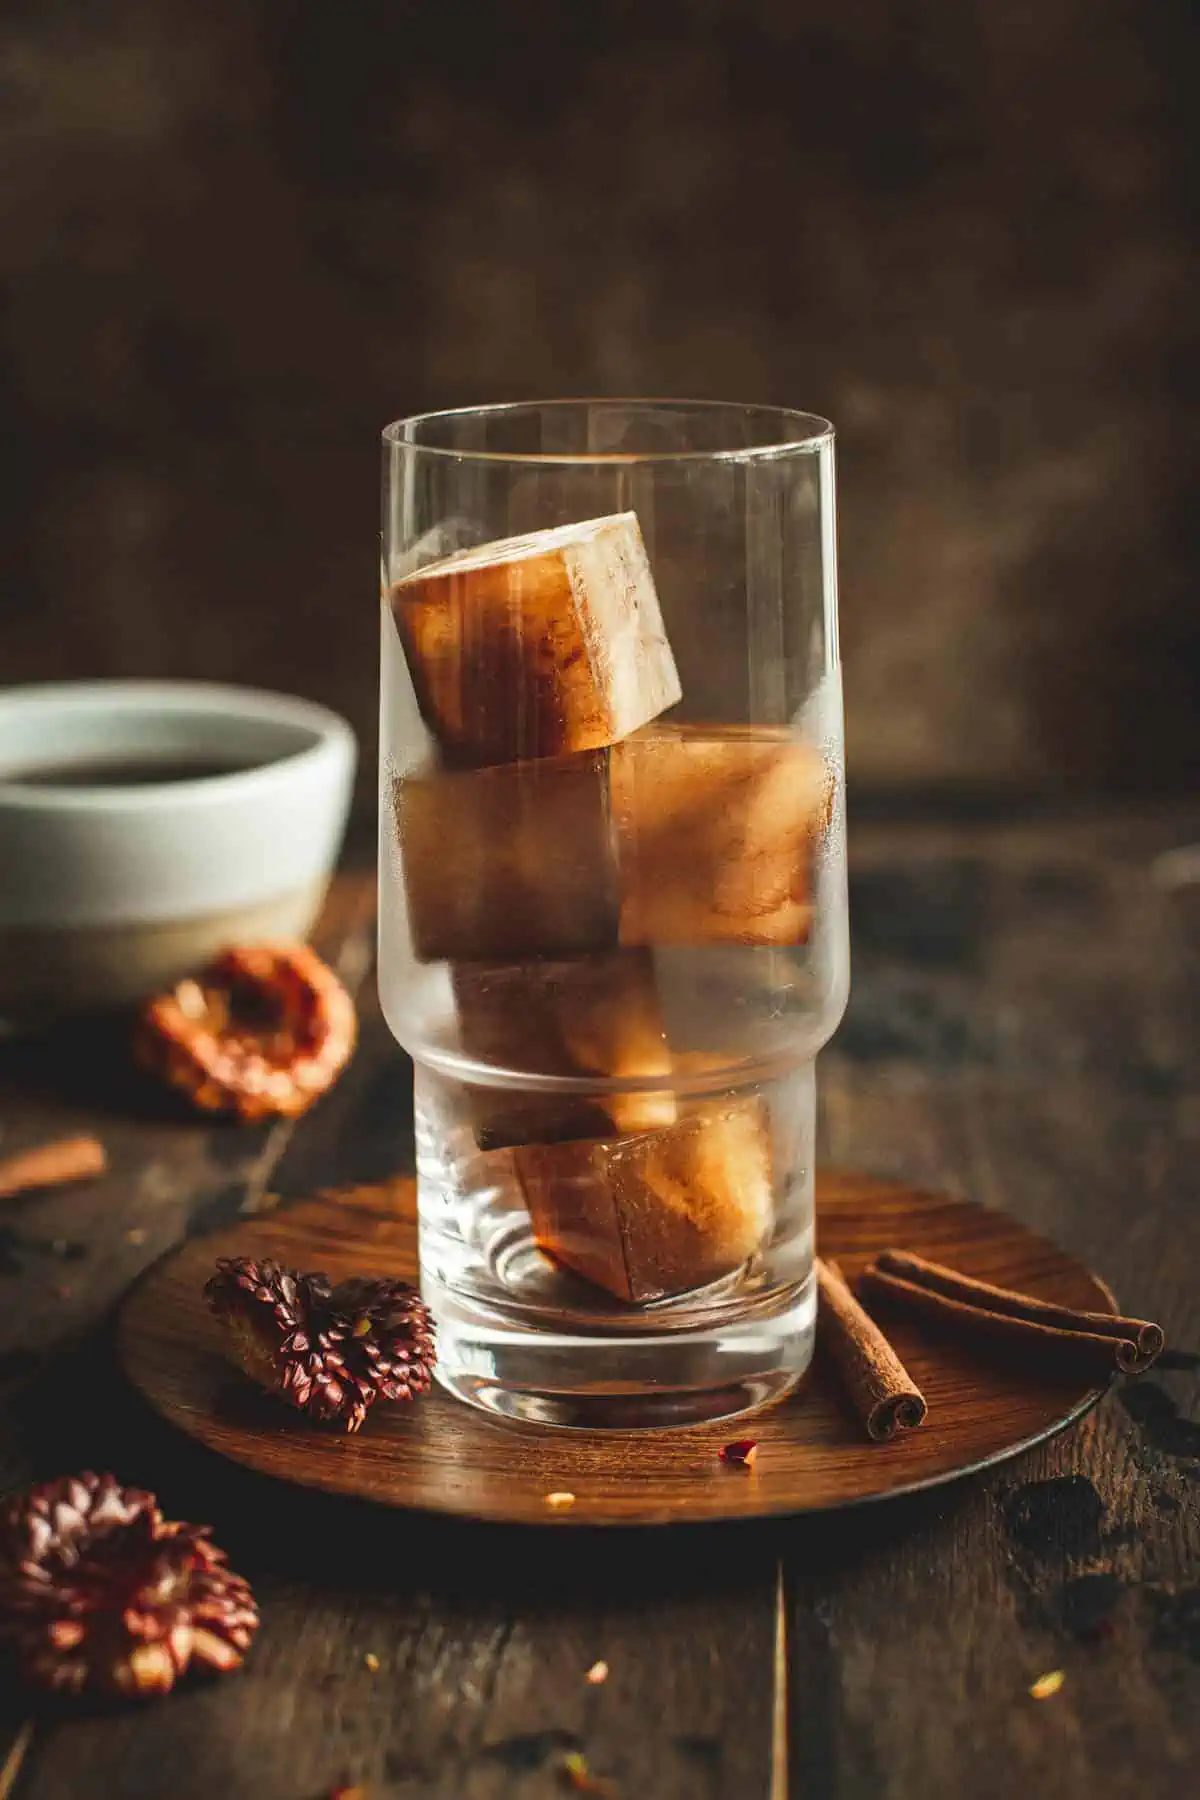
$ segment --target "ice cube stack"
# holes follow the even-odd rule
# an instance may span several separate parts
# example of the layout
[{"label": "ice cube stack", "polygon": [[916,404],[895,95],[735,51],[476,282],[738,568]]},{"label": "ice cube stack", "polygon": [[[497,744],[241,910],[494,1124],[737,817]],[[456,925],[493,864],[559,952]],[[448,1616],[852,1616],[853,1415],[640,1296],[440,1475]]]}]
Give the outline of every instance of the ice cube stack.
[{"label": "ice cube stack", "polygon": [[[629,512],[483,545],[426,566],[391,587],[390,603],[422,715],[439,748],[438,768],[397,782],[394,801],[415,957],[450,962],[463,1051],[493,1066],[595,1080],[594,1092],[474,1089],[475,1129],[480,1148],[508,1156],[544,1251],[624,1302],[644,1302],[697,1288],[741,1266],[771,1231],[772,1193],[768,1121],[761,1099],[736,1095],[677,1102],[654,965],[655,946],[800,945],[810,934],[815,847],[827,825],[832,790],[821,757],[785,731],[669,724],[660,717],[683,696],[636,514]],[[606,1079],[660,1084],[609,1092]]]}]

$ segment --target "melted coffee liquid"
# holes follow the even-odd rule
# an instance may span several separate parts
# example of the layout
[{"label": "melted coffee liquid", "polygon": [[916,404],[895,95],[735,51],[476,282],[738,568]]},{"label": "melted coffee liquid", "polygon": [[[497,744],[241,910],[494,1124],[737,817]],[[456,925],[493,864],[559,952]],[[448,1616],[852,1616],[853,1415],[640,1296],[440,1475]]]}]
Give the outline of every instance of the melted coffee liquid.
[{"label": "melted coffee liquid", "polygon": [[39,788],[128,787],[191,781],[229,774],[260,765],[254,762],[209,756],[198,757],[172,756],[157,758],[145,757],[99,758],[12,768],[0,767],[0,781]]}]

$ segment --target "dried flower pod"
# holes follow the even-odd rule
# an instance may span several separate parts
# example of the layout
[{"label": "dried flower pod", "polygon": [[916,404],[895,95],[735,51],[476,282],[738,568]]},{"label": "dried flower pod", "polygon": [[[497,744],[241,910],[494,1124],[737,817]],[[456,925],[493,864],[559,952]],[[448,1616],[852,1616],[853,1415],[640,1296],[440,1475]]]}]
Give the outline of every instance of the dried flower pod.
[{"label": "dried flower pod", "polygon": [[258,1626],[258,1612],[247,1582],[226,1568],[224,1555],[210,1543],[207,1528],[164,1520],[151,1493],[120,1487],[112,1476],[87,1473],[42,1484],[7,1500],[0,1510],[0,1633],[12,1648],[24,1678],[41,1687],[73,1694],[92,1692],[139,1698],[169,1691],[193,1664],[225,1672],[239,1666]]},{"label": "dried flower pod", "polygon": [[195,979],[188,979],[149,1003],[139,1020],[134,1047],[138,1062],[187,1096],[201,1110],[233,1113],[245,1120],[298,1116],[335,1081],[354,1048],[358,1029],[353,1001],[333,971],[306,945],[289,943],[230,948]]},{"label": "dried flower pod", "polygon": [[435,1357],[434,1321],[414,1288],[398,1280],[355,1278],[334,1286],[324,1274],[302,1274],[269,1260],[221,1259],[204,1292],[212,1309],[233,1334],[243,1366],[251,1378],[315,1420],[339,1422],[349,1433],[359,1429],[375,1399],[408,1400],[429,1388]]}]

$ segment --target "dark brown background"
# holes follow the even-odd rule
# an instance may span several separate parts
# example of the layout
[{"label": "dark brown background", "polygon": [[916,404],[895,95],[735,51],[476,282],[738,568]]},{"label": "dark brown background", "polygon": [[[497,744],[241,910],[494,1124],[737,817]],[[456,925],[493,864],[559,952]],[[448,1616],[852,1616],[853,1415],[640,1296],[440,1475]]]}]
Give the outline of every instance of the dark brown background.
[{"label": "dark brown background", "polygon": [[377,427],[408,409],[558,393],[643,391],[782,401],[829,414],[841,430],[843,621],[853,781],[860,791],[895,784],[1183,786],[1199,762],[1193,720],[1200,652],[1193,458],[1197,37],[1191,0],[839,0],[526,0],[329,5],[292,0],[8,0],[0,33],[0,395],[7,466],[0,489],[0,680],[122,672],[231,678],[306,691],[347,711],[371,745],[375,713]]}]

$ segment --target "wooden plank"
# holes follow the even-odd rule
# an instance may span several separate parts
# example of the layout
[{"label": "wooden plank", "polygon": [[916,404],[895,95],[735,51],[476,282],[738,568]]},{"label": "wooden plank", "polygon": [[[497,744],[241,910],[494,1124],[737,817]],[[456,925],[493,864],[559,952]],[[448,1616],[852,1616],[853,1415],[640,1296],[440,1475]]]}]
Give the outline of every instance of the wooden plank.
[{"label": "wooden plank", "polygon": [[[373,1795],[477,1800],[561,1792],[562,1756],[577,1748],[625,1794],[696,1800],[767,1792],[776,1563],[771,1541],[710,1534],[589,1536],[563,1548],[542,1533],[445,1526],[271,1484],[169,1441],[170,1463],[156,1425],[139,1417],[140,1461],[157,1462],[159,1490],[182,1508],[201,1509],[259,1595],[265,1624],[244,1675],[136,1716],[60,1725],[32,1756],[29,1800],[74,1800],[85,1785],[95,1800],[254,1794],[256,1800],[304,1800],[349,1780],[367,1780]],[[295,1131],[272,1178],[272,1192],[292,1199],[326,1185],[378,1180],[412,1163],[410,1066],[387,1035],[370,982],[361,997],[362,1048],[336,1091]],[[585,1672],[599,1658],[611,1666],[607,1683],[588,1685]]]},{"label": "wooden plank", "polygon": [[[631,1538],[570,1551],[488,1531],[446,1532],[331,1505],[314,1510],[288,1493],[255,1529],[260,1548],[241,1547],[241,1561],[251,1563],[266,1616],[259,1643],[243,1675],[134,1715],[79,1720],[57,1728],[37,1752],[29,1791],[35,1800],[72,1800],[81,1793],[144,1800],[226,1793],[283,1800],[324,1794],[340,1782],[363,1781],[389,1800],[491,1800],[502,1795],[558,1793],[563,1755],[577,1748],[626,1795],[653,1794],[667,1800],[766,1793],[771,1701],[771,1566],[762,1553],[729,1553],[723,1539],[650,1546]],[[585,1673],[599,1657],[610,1664],[608,1681],[592,1687]],[[273,1529],[279,1542],[271,1560],[262,1546]]]},{"label": "wooden plank", "polygon": [[[70,1024],[43,1037],[0,1040],[0,1143],[6,1153],[78,1133],[96,1134],[110,1157],[106,1175],[94,1184],[0,1201],[0,1490],[87,1465],[114,1468],[127,1480],[165,1488],[163,1470],[177,1470],[184,1490],[189,1459],[132,1404],[110,1356],[105,1322],[111,1307],[142,1269],[196,1225],[234,1216],[244,1204],[253,1204],[294,1129],[289,1123],[261,1130],[194,1119],[132,1070],[123,1020]],[[361,874],[335,880],[315,941],[351,985],[358,985],[368,966],[373,922],[373,880]],[[19,1695],[8,1687],[0,1697],[0,1728],[14,1741],[21,1719]],[[26,1760],[31,1772],[47,1752],[54,1733],[42,1730]],[[124,1791],[114,1770],[110,1793]]]},{"label": "wooden plank", "polygon": [[[548,1795],[561,1791],[556,1761],[576,1737],[627,1797],[768,1793],[775,1544],[786,1550],[791,1691],[790,1793],[821,1797],[1052,1794],[1074,1800],[1088,1788],[1150,1800],[1184,1791],[1196,1754],[1197,1366],[1196,1216],[1189,1185],[1196,1125],[1197,934],[1184,961],[1183,899],[1156,879],[1157,858],[1200,830],[1179,810],[1153,817],[965,828],[871,825],[854,839],[856,990],[845,1029],[822,1062],[822,1146],[830,1158],[1002,1203],[1110,1276],[1123,1303],[1165,1320],[1180,1355],[1110,1401],[1089,1425],[1006,1474],[934,1495],[772,1531],[578,1541],[415,1521],[278,1487],[207,1456],[160,1428],[115,1383],[87,1329],[152,1249],[191,1219],[226,1217],[271,1187],[285,1196],[388,1174],[412,1158],[407,1068],[368,1005],[362,1055],[290,1142],[103,1113],[114,1175],[61,1214],[66,1195],[17,1204],[23,1284],[0,1275],[9,1349],[51,1349],[80,1334],[36,1379],[10,1371],[22,1404],[0,1409],[0,1457],[10,1480],[119,1448],[121,1472],[156,1483],[173,1509],[209,1519],[262,1596],[266,1625],[244,1675],[137,1713],[70,1722],[35,1737],[22,1777],[21,1800],[254,1794],[257,1800],[312,1800],[349,1778],[373,1781],[372,1797]],[[5,1149],[94,1124],[87,1057],[76,1102],[49,1097],[0,1051]],[[86,1242],[78,1294],[61,1301],[26,1238],[63,1230]],[[1026,1690],[1040,1673],[1065,1668],[1063,1690],[1039,1703]],[[120,1231],[162,1225],[162,1239],[117,1247]],[[597,1656],[613,1669],[600,1689],[581,1678]],[[156,1158],[167,1167],[165,1199],[144,1170]]]},{"label": "wooden plank", "polygon": [[[796,1546],[788,1561],[796,1656],[794,1742],[800,1793],[944,1796],[1041,1791],[1048,1760],[1055,1766],[1055,1794],[1069,1800],[1094,1793],[1165,1796],[1182,1790],[1200,1749],[1195,1668],[1198,1528],[1195,1476],[1200,1459],[1195,1360],[1190,1369],[1168,1370],[1123,1387],[1092,1422],[1002,1476],[934,1501],[905,1503],[892,1519],[848,1519]],[[1184,1347],[1197,1343],[1196,1326],[1173,1300],[1170,1276],[1129,1283]],[[947,1104],[945,1094],[908,1100],[908,1123],[929,1142]],[[1027,1688],[1044,1670],[1065,1668],[1068,1682],[1054,1701],[1030,1702]],[[1012,1145],[1029,1113],[1008,1114],[1005,1169],[1017,1175],[1023,1166]],[[1180,1255],[1196,1267],[1194,1229],[1180,1237]],[[950,1166],[971,1185],[971,1164],[965,1157]],[[1027,1166],[1044,1151],[1046,1138],[1036,1133]]]},{"label": "wooden plank", "polygon": [[[1125,828],[1008,831],[981,841],[936,831],[876,835],[859,864],[855,992],[846,1030],[822,1063],[822,1150],[833,1160],[865,1157],[872,1167],[1005,1206],[1085,1258],[1115,1286],[1120,1303],[1163,1321],[1177,1356],[1115,1393],[1083,1427],[1003,1474],[866,1518],[842,1516],[816,1532],[793,1533],[787,1557],[792,1653],[793,1793],[931,1799],[1053,1793],[1057,1800],[1178,1794],[1200,1757],[1197,1613],[1200,1323],[1200,1223],[1194,1202],[1197,1058],[1196,965],[1156,871],[1178,827],[1153,820]],[[1062,1690],[1039,1702],[1028,1691],[1040,1674],[1064,1669]]]}]

